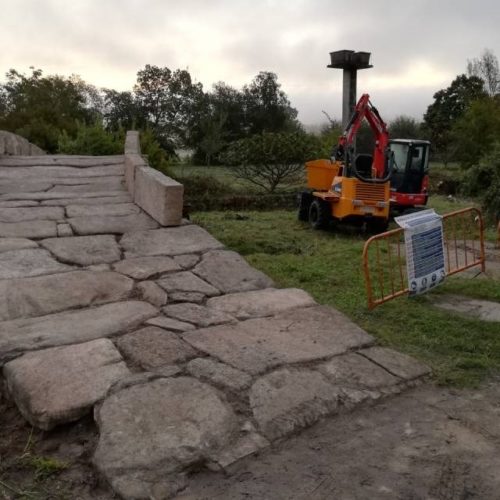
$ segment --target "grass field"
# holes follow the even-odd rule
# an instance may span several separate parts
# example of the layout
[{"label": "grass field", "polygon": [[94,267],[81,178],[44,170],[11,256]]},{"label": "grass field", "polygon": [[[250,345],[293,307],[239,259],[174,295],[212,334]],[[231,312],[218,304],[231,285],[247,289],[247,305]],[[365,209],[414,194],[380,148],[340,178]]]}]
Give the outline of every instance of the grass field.
[{"label": "grass field", "polygon": [[[448,279],[442,286],[426,296],[409,299],[405,297],[391,301],[370,312],[367,308],[363,277],[361,271],[361,253],[366,236],[362,234],[345,234],[310,230],[308,224],[297,221],[295,211],[273,211],[269,212],[246,212],[238,214],[231,212],[209,212],[192,214],[193,221],[203,226],[230,248],[240,252],[254,266],[271,276],[279,286],[304,288],[320,303],[335,306],[378,339],[381,344],[390,346],[417,357],[431,366],[439,383],[460,386],[474,386],[490,374],[500,370],[500,337],[497,323],[488,323],[443,311],[432,306],[433,294],[451,293],[500,301],[500,284],[488,279],[467,279],[456,277]],[[467,202],[450,201],[443,197],[434,197],[431,204],[441,213],[471,205]]]}]

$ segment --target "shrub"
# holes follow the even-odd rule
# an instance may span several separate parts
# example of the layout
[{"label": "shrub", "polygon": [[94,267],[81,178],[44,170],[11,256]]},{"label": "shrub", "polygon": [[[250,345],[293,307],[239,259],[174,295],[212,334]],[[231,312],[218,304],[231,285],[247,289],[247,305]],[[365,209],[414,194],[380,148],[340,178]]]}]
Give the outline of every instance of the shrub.
[{"label": "shrub", "polygon": [[77,129],[76,136],[73,138],[68,135],[66,131],[62,132],[58,140],[58,153],[89,155],[106,155],[123,154],[124,140],[124,135],[123,131],[115,132],[109,132],[104,129],[101,123],[97,122],[91,125],[78,124]]}]

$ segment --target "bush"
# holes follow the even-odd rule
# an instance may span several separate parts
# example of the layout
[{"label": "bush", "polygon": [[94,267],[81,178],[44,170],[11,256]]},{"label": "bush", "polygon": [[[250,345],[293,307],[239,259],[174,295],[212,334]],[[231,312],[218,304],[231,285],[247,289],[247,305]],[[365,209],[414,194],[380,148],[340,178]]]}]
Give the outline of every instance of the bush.
[{"label": "bush", "polygon": [[169,163],[167,154],[155,137],[154,133],[148,129],[140,132],[140,139],[141,153],[147,157],[148,164],[152,167],[171,177],[172,176],[168,169]]},{"label": "bush", "polygon": [[482,201],[482,207],[486,214],[496,219],[500,218],[500,143],[496,143],[491,152],[483,157],[478,164],[471,167],[467,172],[464,178],[463,185],[463,190],[465,194],[473,196],[479,196]]},{"label": "bush", "polygon": [[66,131],[63,131],[58,140],[58,152],[67,154],[96,155],[106,155],[123,154],[124,142],[124,135],[123,131],[115,132],[107,132],[103,127],[101,123],[97,122],[91,125],[78,124],[77,129],[76,136],[73,138],[68,135]]}]

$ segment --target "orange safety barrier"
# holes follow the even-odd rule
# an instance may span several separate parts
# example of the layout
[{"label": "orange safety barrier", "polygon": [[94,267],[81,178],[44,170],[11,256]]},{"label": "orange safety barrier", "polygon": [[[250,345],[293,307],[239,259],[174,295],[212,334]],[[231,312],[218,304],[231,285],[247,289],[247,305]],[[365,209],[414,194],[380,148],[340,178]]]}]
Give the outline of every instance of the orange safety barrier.
[{"label": "orange safety barrier", "polygon": [[[363,251],[363,267],[369,310],[396,297],[408,294],[404,234],[404,228],[398,228],[374,236],[366,241]],[[471,207],[443,215],[444,254],[447,277],[475,266],[481,266],[481,271],[485,272],[484,227],[482,215],[479,209]]]}]

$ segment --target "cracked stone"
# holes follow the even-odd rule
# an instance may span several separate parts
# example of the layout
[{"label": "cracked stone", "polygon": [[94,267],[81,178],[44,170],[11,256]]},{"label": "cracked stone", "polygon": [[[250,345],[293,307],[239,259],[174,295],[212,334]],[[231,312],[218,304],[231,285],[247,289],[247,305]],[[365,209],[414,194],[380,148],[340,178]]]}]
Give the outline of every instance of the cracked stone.
[{"label": "cracked stone", "polygon": [[446,295],[434,298],[433,305],[445,310],[472,316],[484,321],[495,322],[500,322],[500,303],[491,301],[475,299],[454,295]]},{"label": "cracked stone", "polygon": [[174,292],[169,294],[169,302],[171,303],[190,302],[200,304],[206,299],[205,295],[201,293],[191,292]]},{"label": "cracked stone", "polygon": [[95,264],[115,262],[121,258],[121,252],[113,236],[109,235],[97,235],[95,236],[66,237],[42,240],[41,245],[46,248],[58,258],[61,262],[73,263],[85,266]]},{"label": "cracked stone", "polygon": [[73,236],[73,232],[70,225],[65,223],[59,223],[61,224],[57,224],[57,236],[60,237],[64,237]]},{"label": "cracked stone", "polygon": [[189,271],[170,274],[157,281],[158,284],[169,293],[179,292],[200,293],[209,296],[219,295],[219,290],[210,285]]},{"label": "cracked stone", "polygon": [[136,288],[139,293],[140,298],[158,307],[164,306],[167,303],[168,297],[164,290],[161,289],[155,282],[151,281],[143,281],[138,283]]},{"label": "cracked stone", "polygon": [[116,491],[125,499],[138,499],[161,498],[154,495],[155,488],[165,486],[165,481],[176,476],[172,475],[191,465],[206,461],[210,455],[226,447],[237,429],[237,420],[229,405],[221,400],[216,390],[192,378],[179,377],[175,378],[162,378],[140,385],[127,388],[108,397],[95,415],[100,433],[99,442],[93,460],[98,469],[108,480]]},{"label": "cracked stone", "polygon": [[192,303],[180,303],[165,306],[162,309],[165,315],[181,321],[191,323],[203,327],[207,327],[213,325],[217,325],[230,322],[234,322],[234,318],[231,316],[221,312],[211,310],[203,306]]},{"label": "cracked stone", "polygon": [[199,262],[200,258],[198,255],[194,254],[185,254],[187,255],[182,255],[174,256],[173,258],[178,265],[183,269],[186,270],[190,269],[196,265]]},{"label": "cracked stone", "polygon": [[266,289],[246,292],[235,293],[209,299],[206,305],[212,310],[229,314],[241,319],[246,319],[254,317],[267,316],[273,315],[287,310],[307,307],[316,305],[315,301],[308,293],[303,290],[294,288],[286,289],[278,289],[270,288]]},{"label": "cracked stone", "polygon": [[373,343],[373,338],[342,314],[334,309],[326,306],[317,306],[312,308],[294,310],[269,318],[253,319],[237,323],[201,329],[184,333],[183,338],[196,348],[234,367],[251,374],[258,374],[280,365],[292,363],[315,361],[342,354],[351,349],[368,346]]},{"label": "cracked stone", "polygon": [[142,257],[127,259],[121,261],[113,265],[114,270],[138,280],[144,280],[158,274],[175,271],[180,271],[180,267],[172,258],[163,256],[154,256],[150,257]]},{"label": "cracked stone", "polygon": [[242,390],[248,387],[252,380],[251,376],[226,364],[218,362],[212,359],[206,358],[198,358],[190,361],[186,367],[189,373],[196,378],[204,379],[218,386],[237,392]]},{"label": "cracked stone", "polygon": [[324,375],[333,383],[338,386],[352,388],[375,389],[392,386],[401,382],[401,379],[392,375],[382,368],[364,357],[354,353],[349,353],[344,355],[335,357],[331,360],[319,366],[318,369]]},{"label": "cracked stone", "polygon": [[390,349],[375,346],[367,349],[362,349],[359,353],[375,363],[381,366],[394,375],[403,379],[409,380],[421,377],[430,373],[430,369],[428,367],[409,356]]},{"label": "cracked stone", "polygon": [[197,355],[191,346],[183,341],[174,333],[153,326],[149,326],[140,330],[124,335],[117,340],[117,346],[127,359],[140,366],[145,370],[150,370],[165,365],[170,365],[185,361]]},{"label": "cracked stone", "polygon": [[130,373],[113,343],[107,339],[99,339],[91,342],[65,347],[58,347],[29,353],[6,364],[3,369],[8,389],[23,415],[31,424],[47,431],[57,425],[76,420],[88,413],[96,402],[104,398],[107,391],[112,384]]},{"label": "cracked stone", "polygon": [[306,370],[281,369],[261,377],[251,387],[249,396],[251,409],[261,431],[269,440],[274,440],[301,428],[310,426],[322,417],[335,412],[338,408],[339,396],[339,391],[324,378],[320,373]]},{"label": "cracked stone", "polygon": [[157,326],[162,328],[168,330],[175,332],[182,332],[192,330],[195,328],[191,323],[187,323],[163,316],[157,316],[146,321],[147,325]]},{"label": "cracked stone", "polygon": [[148,303],[137,301],[125,301],[90,308],[52,314],[40,317],[7,321],[0,323],[0,362],[11,358],[21,352],[38,349],[84,342],[126,332],[137,327],[148,319],[157,315],[157,309]]},{"label": "cracked stone", "polygon": [[189,253],[198,253],[213,249],[221,248],[223,245],[210,235],[207,231],[196,225],[186,225],[183,226],[146,231],[139,231],[124,235],[120,243],[126,252],[126,257],[144,256],[151,255],[166,255],[171,256]]},{"label": "cracked stone", "polygon": [[224,293],[240,292],[273,287],[274,283],[268,276],[252,267],[236,252],[223,250],[215,250],[204,254],[201,262],[194,268],[193,272]]},{"label": "cracked stone", "polygon": [[88,198],[75,198],[71,197],[67,198],[55,198],[42,201],[41,204],[43,206],[58,206],[79,205],[77,206],[86,205],[94,205],[128,203],[134,202],[129,194],[121,193],[122,194],[111,196],[98,197]]},{"label": "cracked stone", "polygon": [[0,280],[0,321],[9,320],[24,317],[42,316],[67,309],[78,307],[85,307],[123,300],[129,297],[134,285],[134,281],[118,273],[107,272],[75,271],[45,276],[6,280]]},{"label": "cracked stone", "polygon": [[72,267],[61,263],[54,259],[47,250],[38,248],[27,248],[25,249],[13,250],[0,253],[0,279],[6,279],[26,277],[37,276],[46,274],[59,273],[72,270]]}]

